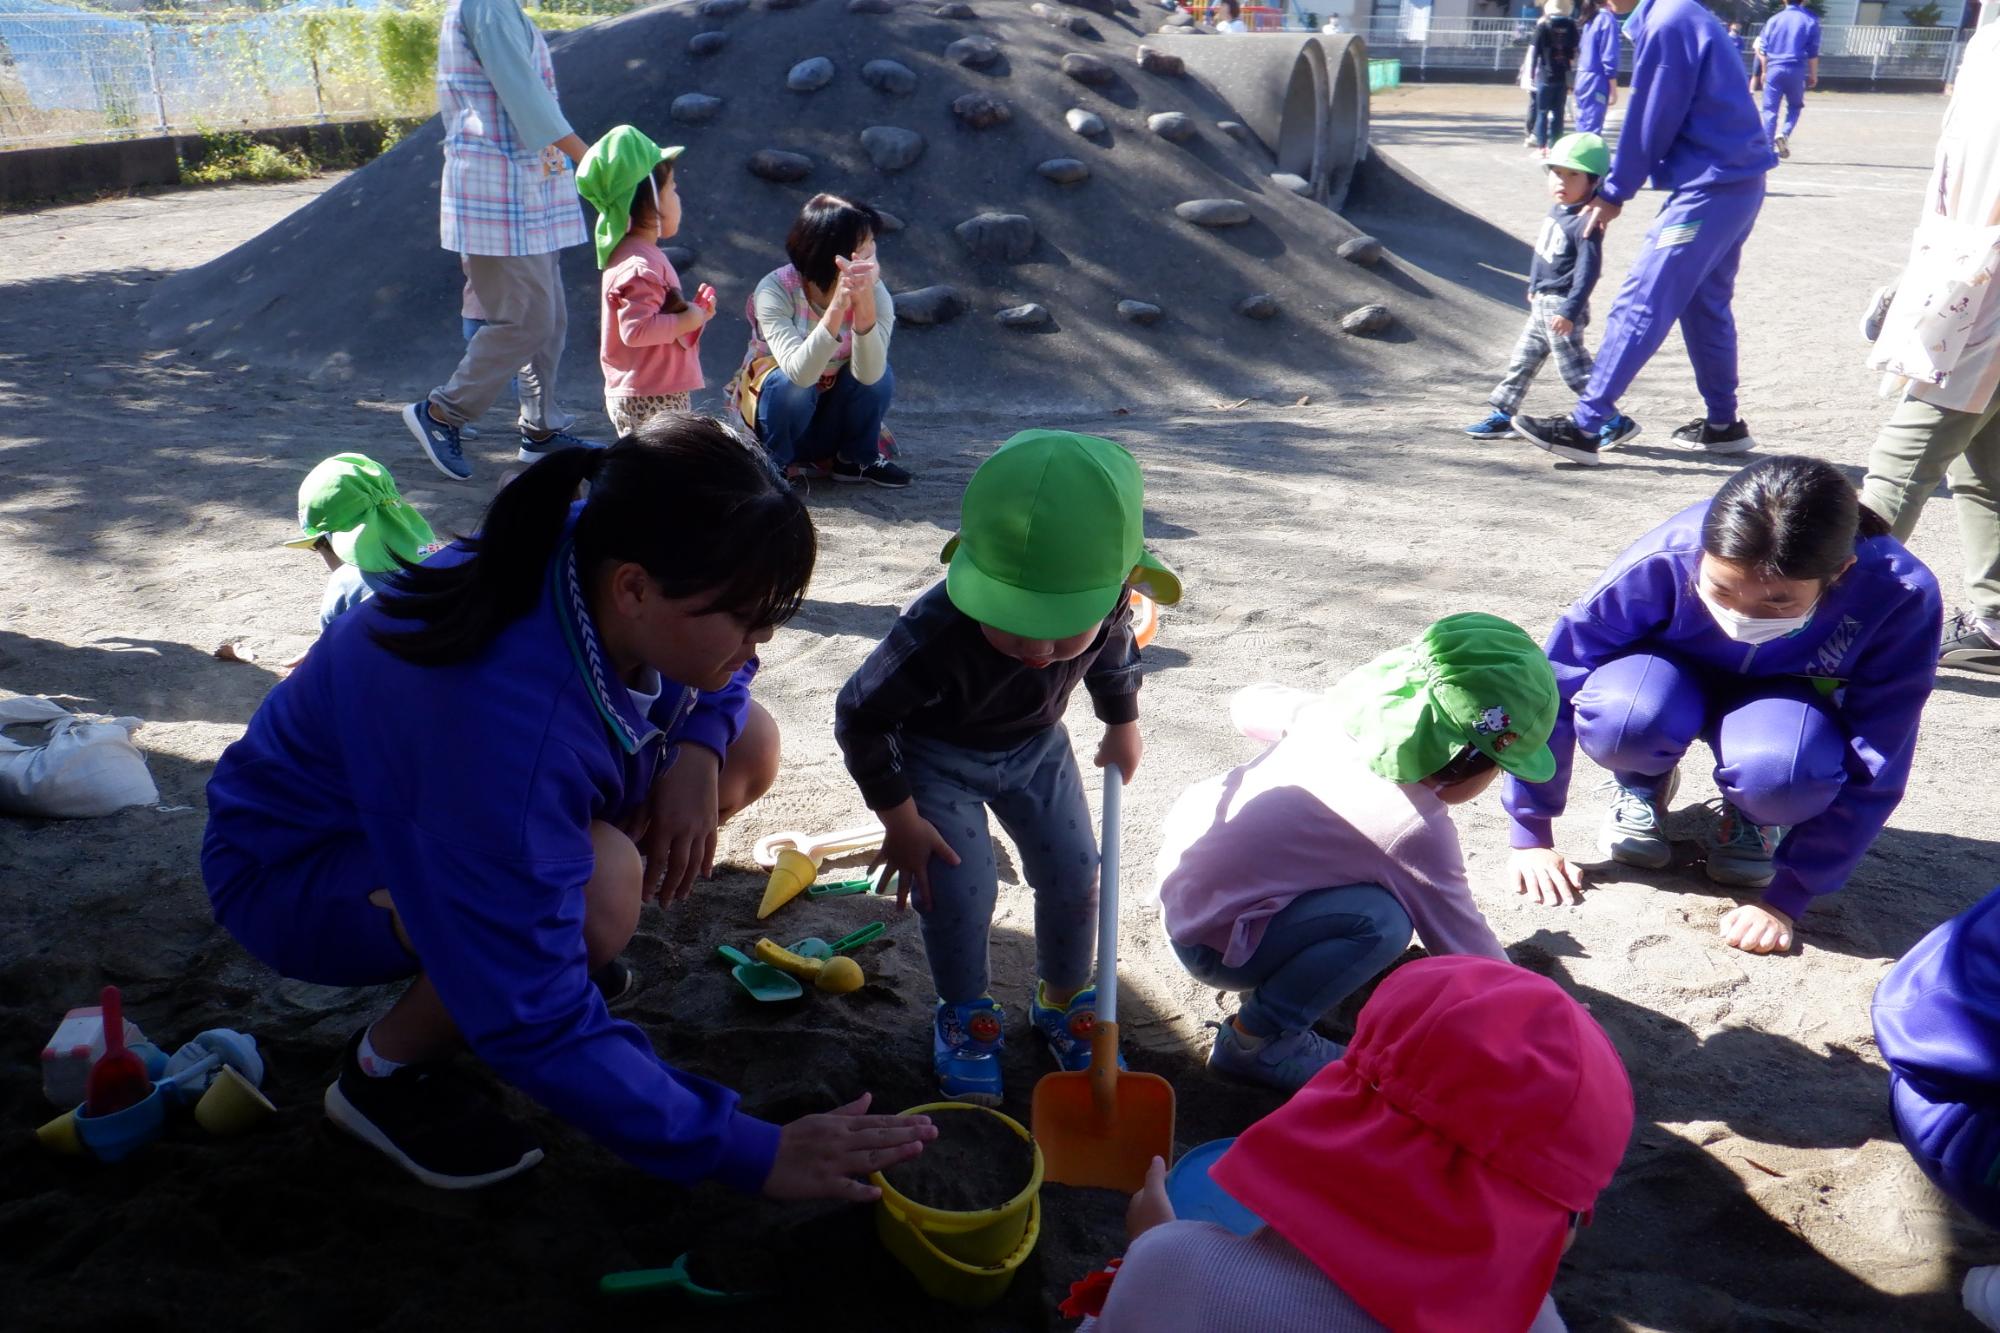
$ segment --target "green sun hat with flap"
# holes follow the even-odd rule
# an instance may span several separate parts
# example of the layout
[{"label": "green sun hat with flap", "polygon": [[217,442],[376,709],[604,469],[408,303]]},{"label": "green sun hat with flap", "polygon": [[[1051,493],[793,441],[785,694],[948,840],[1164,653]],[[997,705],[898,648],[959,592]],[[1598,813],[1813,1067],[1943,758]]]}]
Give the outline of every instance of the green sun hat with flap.
[{"label": "green sun hat with flap", "polygon": [[1552,778],[1556,765],[1548,744],[1560,703],[1553,671],[1543,650],[1518,625],[1485,613],[1452,615],[1432,624],[1416,642],[1381,655],[1344,676],[1328,694],[1340,723],[1361,747],[1373,772],[1398,783],[1416,782],[1439,771],[1467,744],[1487,754],[1505,771],[1532,784]]},{"label": "green sun hat with flap", "polygon": [[630,204],[637,188],[662,162],[673,162],[686,151],[680,146],[661,147],[632,125],[618,125],[593,143],[577,167],[575,180],[577,191],[598,213],[593,234],[597,266],[604,269],[612,252],[630,230]]},{"label": "green sun hat with flap", "polygon": [[1562,136],[1552,144],[1542,165],[1545,169],[1560,167],[1584,172],[1600,178],[1608,174],[1612,161],[1611,152],[1605,140],[1595,133],[1577,132]]},{"label": "green sun hat with flap", "polygon": [[364,454],[344,453],[322,460],[303,479],[298,494],[299,535],[280,544],[289,548],[308,549],[324,538],[343,561],[369,573],[391,573],[422,560],[441,546],[423,515],[400,496],[389,470]]},{"label": "green sun hat with flap", "polygon": [[1161,604],[1174,605],[1182,591],[1174,571],[1145,549],[1143,537],[1143,483],[1138,463],[1128,451],[1109,440],[1071,432],[1039,429],[1017,433],[978,467],[962,498],[960,531],[943,548],[949,599],[964,614],[1002,631],[1032,639],[1063,639],[1087,630],[1113,613],[1128,583]]}]

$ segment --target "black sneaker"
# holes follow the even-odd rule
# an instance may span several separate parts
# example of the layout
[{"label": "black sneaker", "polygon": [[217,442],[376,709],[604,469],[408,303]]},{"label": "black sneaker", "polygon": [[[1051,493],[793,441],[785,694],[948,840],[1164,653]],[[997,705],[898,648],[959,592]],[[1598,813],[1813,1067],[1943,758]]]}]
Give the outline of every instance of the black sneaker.
[{"label": "black sneaker", "polygon": [[621,958],[616,958],[591,974],[591,981],[599,991],[608,1007],[617,1008],[621,1003],[632,997],[637,985],[636,972]]},{"label": "black sneaker", "polygon": [[1565,460],[1588,465],[1601,464],[1601,441],[1599,436],[1583,431],[1569,415],[1539,418],[1516,414],[1511,424],[1518,435],[1539,447]]},{"label": "black sneaker", "polygon": [[1986,674],[2000,675],[2000,646],[1969,613],[1958,613],[1945,629],[1939,653],[1939,665]]},{"label": "black sneaker", "polygon": [[912,478],[909,472],[890,460],[878,458],[863,466],[844,459],[835,460],[830,469],[830,475],[837,482],[849,484],[869,483],[883,488],[898,489],[909,487]]},{"label": "black sneaker", "polygon": [[1704,418],[1698,417],[1672,432],[1672,439],[1683,448],[1702,449],[1712,453],[1728,455],[1739,454],[1756,448],[1756,442],[1750,433],[1746,423],[1740,418],[1719,430]]},{"label": "black sneaker", "polygon": [[374,1147],[426,1185],[446,1189],[473,1189],[497,1183],[532,1168],[542,1160],[543,1148],[523,1129],[504,1117],[457,1072],[442,1064],[409,1065],[383,1078],[371,1078],[361,1071],[357,1055],[365,1029],[348,1042],[339,1077],[326,1091],[324,1103],[329,1119],[341,1129]]}]

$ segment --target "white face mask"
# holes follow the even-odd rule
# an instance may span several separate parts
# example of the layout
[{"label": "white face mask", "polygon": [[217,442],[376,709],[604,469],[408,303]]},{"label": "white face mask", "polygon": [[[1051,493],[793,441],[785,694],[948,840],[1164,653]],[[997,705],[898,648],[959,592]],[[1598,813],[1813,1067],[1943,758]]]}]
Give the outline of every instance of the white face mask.
[{"label": "white face mask", "polygon": [[1712,618],[1728,637],[1739,642],[1756,645],[1782,638],[1802,630],[1812,618],[1818,599],[1799,616],[1780,618],[1759,618],[1746,616],[1722,605],[1712,598],[1706,587],[1697,580],[1695,590]]}]

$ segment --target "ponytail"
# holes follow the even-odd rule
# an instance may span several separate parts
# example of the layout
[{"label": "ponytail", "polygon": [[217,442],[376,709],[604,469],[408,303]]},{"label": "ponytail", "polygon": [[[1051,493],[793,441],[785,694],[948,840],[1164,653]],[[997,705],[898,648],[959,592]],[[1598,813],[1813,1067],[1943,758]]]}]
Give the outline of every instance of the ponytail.
[{"label": "ponytail", "polygon": [[1857,542],[1888,533],[1888,524],[1860,502],[1855,489],[1840,470],[1825,461],[1801,456],[1778,456],[1736,472],[1718,491],[1702,524],[1703,551],[1720,560],[1786,579],[1831,581],[1855,553]]},{"label": "ponytail", "polygon": [[638,562],[671,598],[705,597],[703,612],[728,612],[759,628],[781,624],[799,609],[816,559],[816,536],[804,504],[756,446],[746,444],[713,419],[670,411],[658,415],[608,449],[563,449],[537,462],[495,495],[477,535],[461,541],[470,556],[452,563],[409,566],[382,600],[384,614],[412,625],[374,630],[376,641],[400,658],[422,666],[446,665],[474,658],[541,600],[580,485],[590,492],[573,530],[575,558],[585,578],[606,562]]}]

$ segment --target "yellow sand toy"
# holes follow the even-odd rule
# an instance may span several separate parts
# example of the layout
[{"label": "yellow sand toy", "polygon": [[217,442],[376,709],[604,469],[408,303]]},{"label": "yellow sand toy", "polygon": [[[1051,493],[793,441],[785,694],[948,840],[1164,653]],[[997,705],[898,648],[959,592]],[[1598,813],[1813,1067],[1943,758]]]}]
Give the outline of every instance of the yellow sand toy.
[{"label": "yellow sand toy", "polygon": [[821,960],[801,956],[766,937],[759,939],[753,947],[753,954],[756,959],[802,980],[811,982],[817,989],[835,994],[846,994],[860,989],[865,983],[865,975],[857,962],[845,955],[837,955],[829,959]]},{"label": "yellow sand toy", "polygon": [[777,909],[812,887],[822,864],[828,858],[874,848],[880,844],[885,834],[880,823],[840,830],[818,836],[792,831],[772,835],[759,841],[754,851],[758,864],[773,868],[756,915],[759,920],[767,919]]}]

